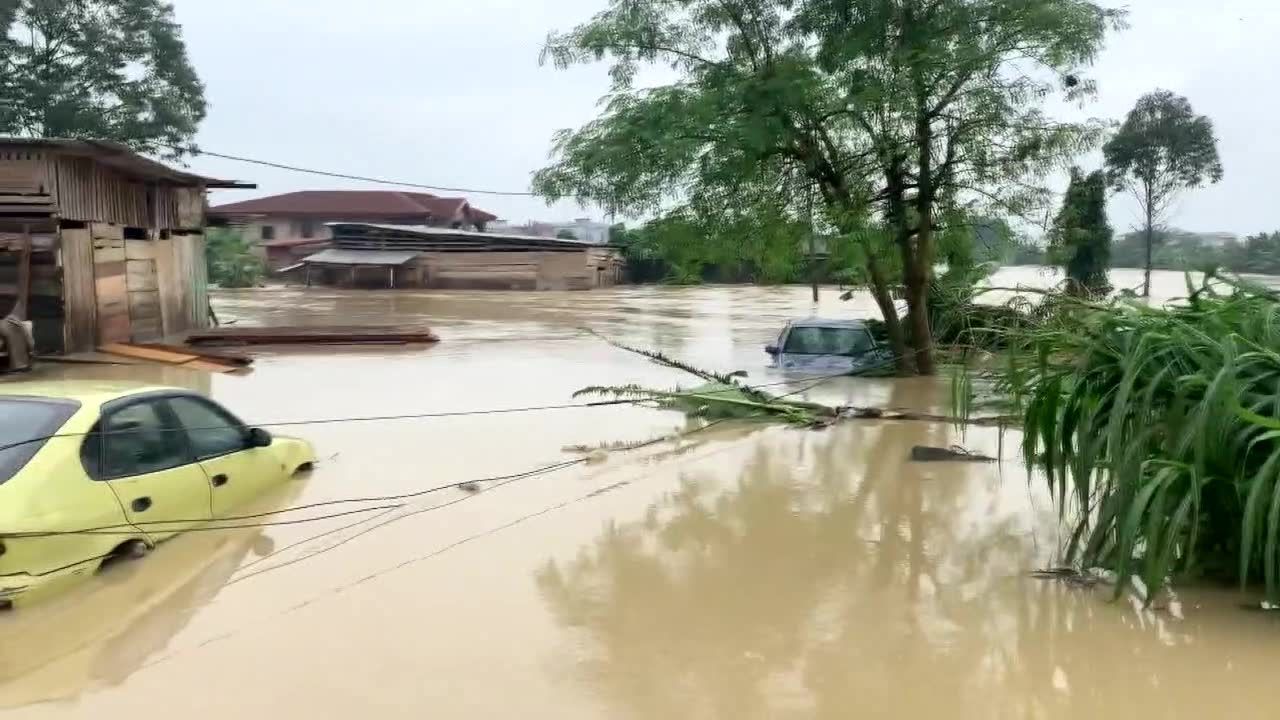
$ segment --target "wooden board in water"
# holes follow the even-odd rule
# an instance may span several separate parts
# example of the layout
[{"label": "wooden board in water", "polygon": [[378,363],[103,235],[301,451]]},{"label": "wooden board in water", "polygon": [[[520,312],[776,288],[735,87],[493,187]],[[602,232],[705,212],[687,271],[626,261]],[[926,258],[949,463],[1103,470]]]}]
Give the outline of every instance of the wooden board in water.
[{"label": "wooden board in water", "polygon": [[438,343],[439,339],[430,329],[423,327],[383,326],[319,326],[311,327],[286,326],[282,327],[226,327],[195,331],[187,335],[186,342],[190,345],[265,345],[293,344]]}]

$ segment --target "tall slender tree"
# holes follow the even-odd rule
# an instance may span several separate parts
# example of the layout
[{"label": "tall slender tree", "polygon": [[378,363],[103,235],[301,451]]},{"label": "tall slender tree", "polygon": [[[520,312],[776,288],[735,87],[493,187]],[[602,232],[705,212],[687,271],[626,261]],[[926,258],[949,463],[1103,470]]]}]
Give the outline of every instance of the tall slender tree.
[{"label": "tall slender tree", "polygon": [[1150,295],[1152,260],[1156,228],[1166,217],[1175,201],[1183,191],[1221,180],[1223,173],[1212,122],[1207,116],[1196,115],[1186,98],[1165,90],[1158,90],[1140,98],[1117,133],[1103,148],[1110,182],[1117,191],[1128,191],[1136,198],[1144,219],[1145,254],[1144,297]]},{"label": "tall slender tree", "polygon": [[[795,217],[805,217],[804,193],[791,192],[797,174],[817,189],[819,221],[862,244],[866,279],[885,321],[900,372],[930,374],[936,369],[926,301],[936,254],[935,236],[953,209],[980,202],[1019,212],[1049,199],[1040,175],[1100,139],[1099,124],[1057,124],[1040,113],[1040,101],[1056,88],[1075,98],[1091,94],[1094,85],[1077,74],[1094,59],[1106,32],[1122,15],[1085,0],[611,0],[607,9],[571,32],[551,34],[543,56],[559,66],[609,60],[614,85],[599,119],[556,136],[553,164],[535,175],[534,188],[550,199],[573,197],[637,215],[676,203],[690,203],[703,212],[717,212],[746,198],[773,192]],[[637,87],[636,72],[645,63],[667,63],[679,79],[659,87]],[[904,324],[895,304],[897,268],[909,313]]]},{"label": "tall slender tree", "polygon": [[207,110],[202,85],[190,63],[170,4],[159,0],[0,0],[0,133],[50,137],[86,137],[115,140],[142,152],[172,157],[184,154]]},{"label": "tall slender tree", "polygon": [[1106,210],[1107,181],[1103,172],[1097,171],[1085,175],[1073,167],[1070,183],[1061,208],[1055,219],[1050,235],[1051,247],[1056,258],[1064,267],[1069,290],[1075,294],[1090,295],[1104,293],[1110,288],[1107,276],[1113,232],[1108,220]]}]

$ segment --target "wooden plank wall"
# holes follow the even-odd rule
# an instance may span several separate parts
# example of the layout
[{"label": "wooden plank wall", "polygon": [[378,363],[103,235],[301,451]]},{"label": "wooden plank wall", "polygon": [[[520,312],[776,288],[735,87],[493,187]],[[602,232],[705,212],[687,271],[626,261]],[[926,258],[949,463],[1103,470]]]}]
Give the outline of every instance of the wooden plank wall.
[{"label": "wooden plank wall", "polygon": [[571,253],[543,253],[538,265],[538,290],[565,290],[588,289],[594,285],[594,274],[588,272],[586,251]]},{"label": "wooden plank wall", "polygon": [[172,294],[181,296],[173,314],[175,326],[170,332],[178,332],[190,329],[208,327],[208,310],[207,269],[205,263],[205,243],[203,234],[175,234],[173,238],[173,275],[171,281],[178,286]]},{"label": "wooden plank wall", "polygon": [[0,143],[0,194],[52,194],[54,184],[51,180],[50,161],[48,155],[43,150]]},{"label": "wooden plank wall", "polygon": [[151,240],[131,240],[125,240],[125,270],[129,304],[129,313],[132,330],[132,339],[136,342],[157,340],[163,337],[164,333],[155,255],[156,243]]},{"label": "wooden plank wall", "polygon": [[72,353],[92,350],[97,345],[97,304],[94,255],[94,243],[89,229],[63,229],[61,233],[60,260],[63,275],[65,316],[64,337],[65,352]]},{"label": "wooden plank wall", "polygon": [[175,223],[171,229],[198,230],[203,229],[206,213],[206,196],[203,188],[173,188],[172,193],[175,204]]},{"label": "wooden plank wall", "polygon": [[162,324],[166,334],[180,332],[185,328],[185,323],[180,320],[186,317],[186,312],[183,308],[183,300],[186,290],[178,280],[175,268],[174,240],[166,238],[155,240],[154,256]]},{"label": "wooden plank wall", "polygon": [[101,223],[91,223],[90,228],[93,243],[94,269],[97,308],[98,344],[129,342],[132,338],[126,270],[125,244],[120,226]]},{"label": "wooden plank wall", "polygon": [[613,249],[605,248],[593,248],[588,252],[587,263],[590,272],[595,278],[594,287],[609,287],[619,284],[622,279],[624,262],[619,252]]},{"label": "wooden plank wall", "polygon": [[202,233],[185,236],[190,244],[189,254],[188,278],[190,283],[192,312],[190,328],[206,328],[210,325],[209,312],[211,305],[208,288],[207,264],[205,255],[206,247],[206,239]]},{"label": "wooden plank wall", "polygon": [[204,188],[173,187],[162,183],[150,183],[127,176],[89,158],[57,156],[53,162],[56,175],[57,196],[61,218],[73,220],[101,222],[143,229],[197,229],[202,227],[204,214]]},{"label": "wooden plank wall", "polygon": [[493,289],[532,290],[538,287],[538,253],[528,252],[499,253],[494,252],[451,252],[447,253],[427,253],[415,262],[426,267],[425,283],[428,287],[456,289]]},{"label": "wooden plank wall", "polygon": [[[34,233],[32,239],[33,252],[31,258],[31,285],[28,297],[28,319],[32,321],[37,351],[43,353],[60,352],[64,343],[63,334],[64,314],[62,294],[62,273],[57,260],[56,237],[45,233]],[[10,313],[17,300],[19,245],[16,234],[0,233],[0,317]],[[15,243],[9,244],[7,237],[14,237]]]},{"label": "wooden plank wall", "polygon": [[72,220],[89,221],[142,228],[151,227],[146,184],[126,179],[88,158],[58,156],[55,163],[57,178],[57,195],[61,218]]},{"label": "wooden plank wall", "polygon": [[205,250],[204,235],[196,233],[188,234],[176,234],[169,238],[153,241],[154,273],[159,311],[164,335],[170,335],[208,326],[208,306],[207,273],[204,255]]}]

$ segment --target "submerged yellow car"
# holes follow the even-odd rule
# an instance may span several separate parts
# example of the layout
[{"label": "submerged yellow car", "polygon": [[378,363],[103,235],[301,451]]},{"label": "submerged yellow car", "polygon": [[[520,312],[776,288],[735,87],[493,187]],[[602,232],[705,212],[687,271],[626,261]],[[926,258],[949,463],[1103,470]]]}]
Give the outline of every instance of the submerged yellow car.
[{"label": "submerged yellow car", "polygon": [[116,558],[140,555],[165,539],[234,510],[315,463],[313,447],[301,439],[275,438],[262,428],[249,428],[219,404],[189,390],[104,383],[69,382],[41,383],[0,383],[0,610],[37,596],[74,577],[91,573]]}]

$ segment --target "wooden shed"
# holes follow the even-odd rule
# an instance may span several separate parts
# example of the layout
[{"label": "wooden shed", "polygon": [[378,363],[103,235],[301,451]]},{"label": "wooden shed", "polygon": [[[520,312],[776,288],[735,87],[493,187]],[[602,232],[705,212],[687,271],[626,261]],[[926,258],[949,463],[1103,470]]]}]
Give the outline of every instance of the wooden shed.
[{"label": "wooden shed", "polygon": [[620,281],[623,261],[617,249],[573,240],[442,228],[353,223],[330,223],[335,248],[306,257],[295,267],[304,273],[308,281],[334,285],[388,288],[434,288],[524,290],[584,290],[615,285]]},{"label": "wooden shed", "polygon": [[0,138],[0,315],[8,311],[16,297],[17,251],[29,238],[33,248],[30,314],[39,353],[79,352],[110,342],[147,341],[207,325],[209,312],[204,241],[207,188],[250,188],[254,186],[194,175],[146,158],[116,143],[84,140]]}]

